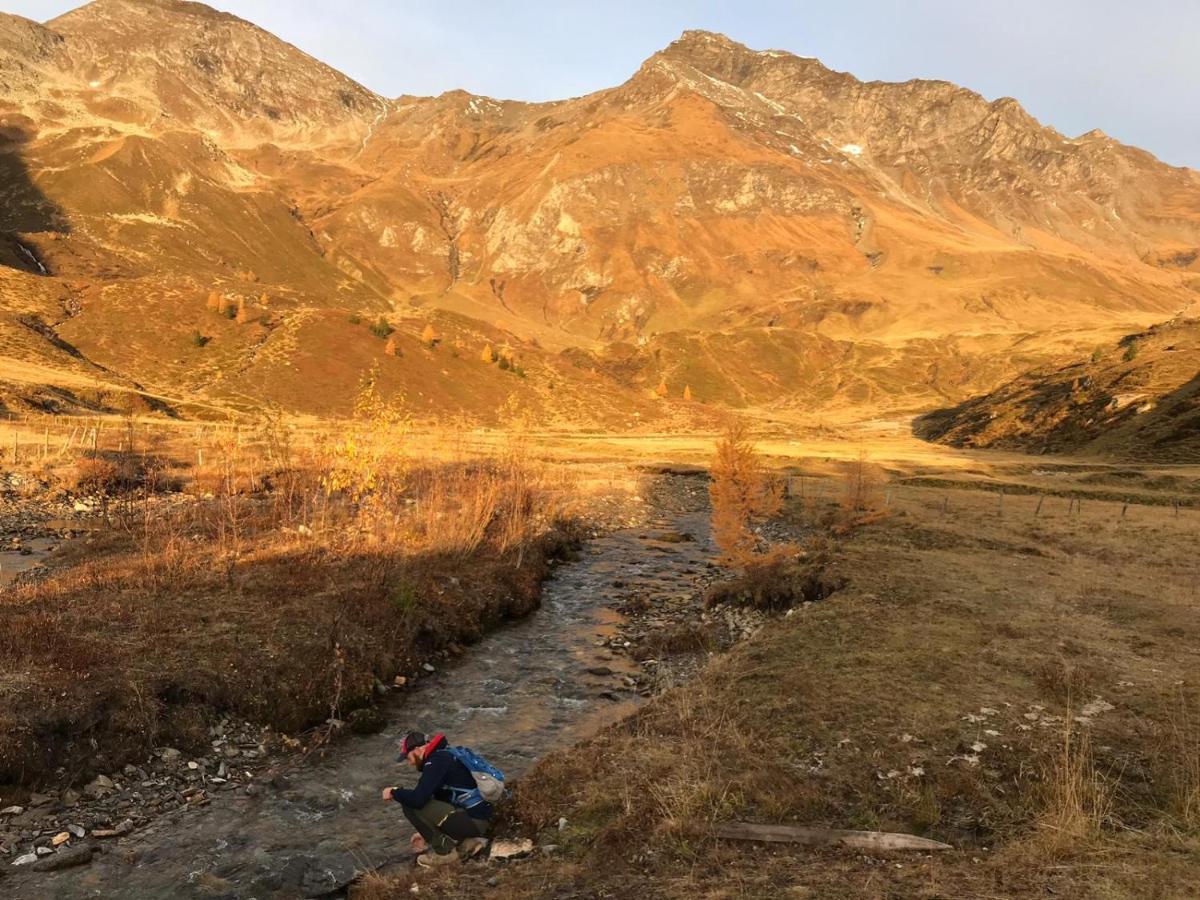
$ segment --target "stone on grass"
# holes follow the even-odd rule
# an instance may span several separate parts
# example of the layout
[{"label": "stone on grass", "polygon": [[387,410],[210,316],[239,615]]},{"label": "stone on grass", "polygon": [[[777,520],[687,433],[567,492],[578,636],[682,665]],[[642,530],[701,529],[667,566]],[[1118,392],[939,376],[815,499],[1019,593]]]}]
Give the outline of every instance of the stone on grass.
[{"label": "stone on grass", "polygon": [[492,843],[490,851],[490,860],[505,860],[514,859],[529,855],[534,849],[533,841],[528,839],[520,840],[499,840]]}]

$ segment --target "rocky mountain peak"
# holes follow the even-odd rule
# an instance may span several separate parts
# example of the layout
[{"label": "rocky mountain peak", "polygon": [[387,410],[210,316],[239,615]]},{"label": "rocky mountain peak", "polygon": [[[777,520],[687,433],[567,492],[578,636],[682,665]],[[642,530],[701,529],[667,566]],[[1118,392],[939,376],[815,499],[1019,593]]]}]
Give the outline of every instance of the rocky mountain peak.
[{"label": "rocky mountain peak", "polygon": [[77,72],[90,88],[132,100],[148,100],[172,118],[232,137],[257,141],[266,137],[288,141],[356,135],[385,107],[382,98],[332,68],[251,23],[199,3],[182,0],[97,0],[47,23],[49,28],[83,51]]}]

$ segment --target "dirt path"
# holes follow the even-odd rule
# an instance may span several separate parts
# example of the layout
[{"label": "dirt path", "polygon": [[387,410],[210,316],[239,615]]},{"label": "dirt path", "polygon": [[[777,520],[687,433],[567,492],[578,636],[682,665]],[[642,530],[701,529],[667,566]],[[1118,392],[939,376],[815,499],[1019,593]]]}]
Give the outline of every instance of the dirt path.
[{"label": "dirt path", "polygon": [[[632,709],[639,699],[632,689],[633,664],[607,644],[621,619],[609,606],[632,589],[643,591],[650,601],[700,587],[711,552],[703,480],[671,476],[656,483],[650,520],[642,527],[606,534],[585,546],[581,560],[564,565],[545,587],[542,608],[526,620],[492,633],[455,665],[426,679],[383,709],[390,725],[376,737],[347,739],[324,760],[252,789],[217,792],[208,807],[182,809],[117,842],[107,842],[89,867],[46,875],[8,866],[4,896],[27,898],[250,898],[318,896],[339,890],[364,869],[407,862],[409,831],[397,808],[378,799],[382,785],[411,782],[412,775],[394,763],[396,740],[409,727],[446,732],[452,741],[477,746],[510,774],[518,774],[549,750],[569,744]],[[659,535],[686,531],[695,541],[664,546]]]}]

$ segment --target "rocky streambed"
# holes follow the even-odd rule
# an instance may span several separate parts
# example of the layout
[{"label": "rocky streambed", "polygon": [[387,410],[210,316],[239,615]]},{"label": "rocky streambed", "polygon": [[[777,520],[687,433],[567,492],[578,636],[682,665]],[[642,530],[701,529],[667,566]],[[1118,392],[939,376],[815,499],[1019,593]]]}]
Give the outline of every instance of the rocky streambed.
[{"label": "rocky streambed", "polygon": [[[515,776],[548,751],[569,744],[626,713],[657,687],[663,667],[640,648],[648,636],[668,623],[683,625],[696,617],[700,594],[718,577],[708,525],[707,484],[703,478],[671,475],[655,478],[646,490],[646,515],[635,525],[599,534],[545,584],[541,608],[529,618],[494,632],[451,664],[440,664],[380,699],[384,728],[376,735],[345,737],[318,760],[278,754],[278,737],[244,722],[225,721],[212,728],[211,752],[195,757],[164,747],[142,765],[103,775],[82,789],[40,794],[0,814],[0,840],[8,854],[0,864],[0,891],[12,897],[245,898],[320,896],[339,891],[363,871],[408,862],[408,828],[397,808],[378,799],[381,786],[411,781],[411,773],[394,762],[396,740],[409,727],[446,732],[454,742],[474,745]],[[616,611],[638,598],[633,619]]]}]

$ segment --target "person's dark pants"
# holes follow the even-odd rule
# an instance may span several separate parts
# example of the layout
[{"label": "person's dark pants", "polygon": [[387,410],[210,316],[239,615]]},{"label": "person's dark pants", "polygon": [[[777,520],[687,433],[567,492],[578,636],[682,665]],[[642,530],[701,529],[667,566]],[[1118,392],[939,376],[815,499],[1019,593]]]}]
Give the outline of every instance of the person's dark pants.
[{"label": "person's dark pants", "polygon": [[440,800],[431,800],[418,810],[402,804],[404,815],[425,840],[433,851],[440,855],[450,854],[460,842],[469,838],[485,836],[490,823],[486,820],[472,817],[467,811]]}]

